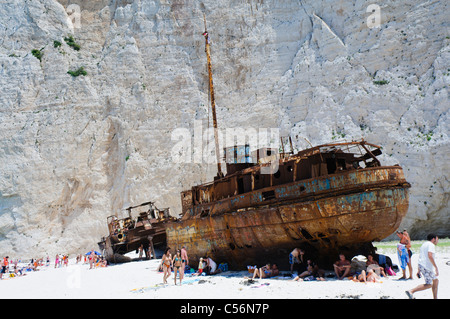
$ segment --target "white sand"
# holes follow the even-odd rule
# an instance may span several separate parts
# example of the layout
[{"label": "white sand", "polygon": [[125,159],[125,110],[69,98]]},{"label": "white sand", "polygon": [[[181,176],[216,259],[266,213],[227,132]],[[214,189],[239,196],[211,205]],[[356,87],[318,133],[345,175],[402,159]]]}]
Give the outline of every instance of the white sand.
[{"label": "white sand", "polygon": [[[154,299],[158,298],[181,299],[241,299],[246,298],[255,299],[266,299],[347,298],[378,299],[382,298],[395,299],[408,299],[404,291],[423,283],[423,279],[416,278],[418,253],[412,257],[414,280],[398,280],[400,273],[395,277],[383,278],[381,283],[358,283],[346,280],[342,281],[330,279],[324,282],[296,282],[284,279],[263,279],[249,286],[242,284],[245,280],[243,276],[248,276],[248,272],[226,272],[221,275],[184,278],[187,282],[181,286],[173,284],[173,274],[169,279],[169,285],[158,288],[148,288],[140,292],[131,292],[134,288],[149,287],[162,283],[162,273],[155,271],[161,260],[150,260],[110,266],[106,268],[89,269],[89,265],[76,265],[74,260],[70,260],[69,266],[64,268],[42,267],[40,271],[34,272],[28,272],[26,276],[4,280],[0,281],[0,298],[68,298],[72,299],[81,298],[93,299],[98,298],[143,298]],[[450,253],[437,253],[436,259],[439,270],[439,298],[450,298],[450,265]],[[431,299],[432,295],[431,289],[415,294],[416,299]],[[398,264],[397,255],[389,254],[395,264]],[[269,285],[255,288],[262,283],[269,283]],[[238,276],[229,278],[230,273]]]}]

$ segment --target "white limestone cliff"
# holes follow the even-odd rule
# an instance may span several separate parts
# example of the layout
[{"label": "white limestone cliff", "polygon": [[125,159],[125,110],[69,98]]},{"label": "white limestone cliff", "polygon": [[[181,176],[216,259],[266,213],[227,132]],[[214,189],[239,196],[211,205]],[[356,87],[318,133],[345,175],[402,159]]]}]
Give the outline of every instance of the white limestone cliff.
[{"label": "white limestone cliff", "polygon": [[[151,0],[13,0],[0,2],[0,252],[25,256],[36,256],[95,248],[101,236],[106,235],[106,216],[122,212],[124,207],[151,200],[159,207],[170,207],[173,214],[181,212],[179,192],[194,184],[211,180],[216,166],[197,163],[173,163],[171,134],[177,128],[188,128],[193,136],[195,120],[208,120],[208,87],[203,32],[203,12],[207,18],[210,37],[219,128],[281,128],[282,132],[292,135],[296,150],[308,147],[305,137],[315,145],[340,140],[365,139],[383,147],[382,164],[401,164],[411,185],[409,213],[400,226],[409,230],[413,237],[421,238],[429,231],[450,236],[448,163],[449,145],[449,123],[450,39],[447,1],[386,1],[377,4],[380,11],[379,27],[372,27],[370,1],[229,0],[225,1]],[[81,48],[75,51],[64,39],[70,35]],[[73,77],[66,72],[85,69],[88,75]],[[42,51],[41,61],[30,53],[33,49]]]}]

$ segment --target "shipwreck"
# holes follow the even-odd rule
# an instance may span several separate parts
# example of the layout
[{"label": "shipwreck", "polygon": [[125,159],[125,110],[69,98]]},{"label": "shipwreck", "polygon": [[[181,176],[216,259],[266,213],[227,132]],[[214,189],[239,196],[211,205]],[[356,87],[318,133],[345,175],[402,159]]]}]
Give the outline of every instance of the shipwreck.
[{"label": "shipwreck", "polygon": [[[373,241],[381,240],[395,232],[408,210],[410,184],[405,179],[402,166],[383,166],[377,157],[382,154],[382,147],[363,140],[319,145],[294,153],[290,137],[290,152],[284,150],[285,143],[281,140],[282,150],[267,148],[250,151],[250,145],[232,146],[224,149],[226,168],[226,175],[222,171],[218,138],[209,39],[205,20],[205,42],[217,165],[217,175],[211,182],[194,186],[181,193],[182,212],[178,218],[171,217],[168,210],[159,210],[150,202],[127,209],[129,216],[123,219],[113,216],[108,217],[109,236],[103,238],[99,245],[111,262],[123,261],[123,254],[136,249],[142,244],[154,254],[154,246],[158,245],[174,249],[183,247],[187,249],[191,266],[195,267],[200,257],[209,256],[218,263],[225,262],[235,269],[241,269],[249,265],[261,265],[268,262],[275,263],[282,269],[288,269],[288,255],[296,247],[305,249],[307,254],[325,268],[330,267],[332,262],[338,259],[338,253],[342,252],[349,257],[359,254],[374,253]],[[132,218],[131,209],[149,205],[149,209]]]},{"label": "shipwreck", "polygon": [[[226,175],[222,173],[217,134],[217,124],[211,66],[210,47],[205,21],[205,42],[213,123],[215,132],[215,141],[218,173],[214,180],[181,192],[182,211],[180,219],[165,224],[167,245],[173,248],[185,246],[194,265],[202,257],[209,255],[217,262],[227,262],[231,267],[242,268],[248,265],[261,265],[267,262],[276,262],[282,268],[287,268],[289,252],[296,247],[303,247],[311,257],[320,262],[323,267],[331,266],[331,262],[338,260],[338,253],[343,251],[348,257],[375,252],[371,241],[381,240],[394,233],[408,210],[408,189],[410,185],[405,179],[402,166],[383,166],[377,158],[382,152],[380,147],[364,140],[320,145],[294,153],[268,149],[261,149],[251,155],[249,145],[233,146],[224,150],[226,154],[234,154],[234,159],[226,162]],[[278,169],[271,174],[262,174],[262,169],[278,161]]]},{"label": "shipwreck", "polygon": [[[118,263],[132,261],[125,254],[129,252],[138,250],[142,244],[145,258],[156,257],[155,247],[162,247],[166,245],[166,233],[164,225],[168,222],[176,220],[170,214],[169,208],[158,209],[153,202],[146,202],[139,205],[126,208],[127,214],[126,218],[120,218],[116,215],[107,216],[107,222],[109,234],[101,239],[98,245],[102,254],[109,262]],[[133,216],[132,210],[141,210],[136,216]]]},{"label": "shipwreck", "polygon": [[279,161],[278,171],[273,174],[261,174],[261,168],[271,164],[267,163],[227,164],[227,175],[208,183],[196,186],[181,193],[182,207],[182,216],[180,220],[166,224],[167,242],[170,247],[186,247],[192,260],[209,254],[213,259],[226,262],[236,267],[276,261],[282,268],[287,266],[289,252],[296,247],[302,247],[313,257],[327,264],[338,259],[337,255],[340,251],[350,256],[375,252],[371,243],[385,238],[395,232],[408,209],[408,189],[411,185],[406,181],[401,166],[382,166],[376,156],[382,153],[380,147],[363,141],[319,145],[293,154],[269,155]]}]

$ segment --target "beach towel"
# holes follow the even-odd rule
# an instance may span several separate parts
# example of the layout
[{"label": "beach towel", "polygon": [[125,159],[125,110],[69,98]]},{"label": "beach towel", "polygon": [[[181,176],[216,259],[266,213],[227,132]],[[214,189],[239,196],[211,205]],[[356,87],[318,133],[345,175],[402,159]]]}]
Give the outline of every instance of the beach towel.
[{"label": "beach towel", "polygon": [[397,246],[397,252],[400,265],[400,267],[404,270],[405,270],[407,265],[409,262],[409,256],[405,245],[398,243]]},{"label": "beach towel", "polygon": [[130,290],[130,292],[135,293],[143,293],[147,291],[154,290],[168,286],[168,284],[158,284],[154,285],[145,287],[137,288]]},{"label": "beach towel", "polygon": [[[155,290],[169,286],[169,284],[160,283],[150,286],[148,286],[139,288],[131,289],[130,292],[135,293],[143,293],[147,291]],[[194,278],[192,279],[184,280],[182,281],[182,285],[187,284],[191,284],[193,283],[201,280],[201,278]]]},{"label": "beach towel", "polygon": [[184,280],[183,279],[182,284],[191,284],[193,283],[201,280],[201,278],[197,278],[199,277],[190,279],[186,280]]}]

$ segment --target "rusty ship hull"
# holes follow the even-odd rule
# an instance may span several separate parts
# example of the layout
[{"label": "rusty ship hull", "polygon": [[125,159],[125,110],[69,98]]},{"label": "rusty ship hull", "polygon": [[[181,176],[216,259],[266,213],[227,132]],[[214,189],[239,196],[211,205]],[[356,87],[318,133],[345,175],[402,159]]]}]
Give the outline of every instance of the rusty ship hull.
[{"label": "rusty ship hull", "polygon": [[[408,189],[410,185],[406,182],[401,166],[380,166],[346,171],[264,188],[212,202],[192,206],[189,211],[190,216],[179,221],[166,225],[167,243],[169,247],[186,247],[195,265],[199,257],[209,255],[217,262],[226,262],[236,269],[241,269],[247,265],[261,265],[268,262],[276,262],[283,270],[288,268],[288,255],[293,248],[300,247],[306,249],[308,255],[321,263],[321,267],[330,267],[332,262],[338,259],[337,253],[344,252],[349,257],[358,254],[373,252],[371,242],[383,239],[392,234],[399,226],[408,209]],[[201,215],[205,211],[209,212],[207,216]]]},{"label": "rusty ship hull", "polygon": [[[156,258],[154,247],[163,246],[166,244],[166,233],[164,223],[172,221],[176,219],[170,216],[168,208],[162,209],[158,209],[153,202],[147,202],[139,205],[126,208],[129,217],[119,219],[116,215],[108,216],[107,221],[109,235],[103,237],[98,244],[100,250],[108,262],[114,263],[118,263],[131,261],[131,258],[124,255],[132,251],[137,251],[142,244],[146,258]],[[142,210],[148,206],[145,210],[140,212],[138,216],[132,216],[132,210],[137,209]]]}]

